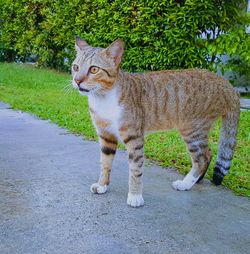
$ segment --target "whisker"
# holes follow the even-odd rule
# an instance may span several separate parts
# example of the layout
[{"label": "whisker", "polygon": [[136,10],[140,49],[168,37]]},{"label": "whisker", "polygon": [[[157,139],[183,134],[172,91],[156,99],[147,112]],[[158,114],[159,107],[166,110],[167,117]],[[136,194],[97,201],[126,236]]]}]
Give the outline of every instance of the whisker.
[{"label": "whisker", "polygon": [[72,92],[74,89],[72,85],[71,80],[67,81],[70,82],[65,85],[64,86],[63,88],[62,86],[62,91],[68,94]]},{"label": "whisker", "polygon": [[67,94],[69,94],[69,93],[73,92],[74,88],[73,88],[72,84],[68,84],[62,88],[62,91]]}]

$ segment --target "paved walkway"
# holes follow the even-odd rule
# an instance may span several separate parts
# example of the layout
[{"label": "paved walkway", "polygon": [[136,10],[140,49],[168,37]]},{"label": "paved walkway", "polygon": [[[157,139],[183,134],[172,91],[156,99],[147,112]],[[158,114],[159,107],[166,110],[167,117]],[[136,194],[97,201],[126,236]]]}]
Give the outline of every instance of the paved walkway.
[{"label": "paved walkway", "polygon": [[242,109],[245,109],[250,110],[250,99],[240,99],[240,105]]},{"label": "paved walkway", "polygon": [[190,192],[179,192],[171,189],[171,182],[181,177],[173,170],[147,164],[144,175],[144,192],[145,206],[137,209],[126,206],[127,184],[128,177],[126,153],[119,150],[115,160],[110,191],[104,195],[95,195],[90,193],[89,187],[96,179],[99,172],[99,146],[96,142],[85,141],[80,137],[71,134],[53,124],[30,115],[9,109],[7,105],[0,103],[0,254],[82,254],[116,254],[155,253],[192,254],[199,253],[224,254],[249,253],[250,247],[250,204],[247,198],[235,196],[228,190],[210,185],[209,181],[195,186]]}]

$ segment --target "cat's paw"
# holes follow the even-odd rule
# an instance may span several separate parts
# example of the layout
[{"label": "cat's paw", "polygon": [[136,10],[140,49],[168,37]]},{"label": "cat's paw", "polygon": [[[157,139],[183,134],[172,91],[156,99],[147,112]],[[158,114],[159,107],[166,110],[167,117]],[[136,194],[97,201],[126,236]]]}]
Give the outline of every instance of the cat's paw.
[{"label": "cat's paw", "polygon": [[174,181],[172,184],[172,187],[177,190],[182,191],[190,190],[192,186],[193,185],[188,182],[183,180],[177,180],[178,181]]},{"label": "cat's paw", "polygon": [[107,189],[107,185],[100,185],[97,183],[95,183],[91,185],[90,190],[92,193],[97,194],[102,194],[106,193]]},{"label": "cat's paw", "polygon": [[127,202],[128,205],[133,207],[137,207],[145,205],[144,204],[144,200],[142,196],[142,194],[134,194],[128,193]]}]

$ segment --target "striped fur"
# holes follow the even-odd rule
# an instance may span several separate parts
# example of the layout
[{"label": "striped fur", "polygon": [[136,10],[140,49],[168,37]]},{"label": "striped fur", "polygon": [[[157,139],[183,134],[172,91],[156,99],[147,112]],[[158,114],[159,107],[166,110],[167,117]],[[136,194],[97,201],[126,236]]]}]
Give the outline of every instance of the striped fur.
[{"label": "striped fur", "polygon": [[220,185],[223,179],[223,178],[228,172],[231,165],[231,161],[233,156],[233,153],[236,142],[237,127],[239,118],[239,112],[228,112],[227,114],[223,116],[222,121],[222,126],[221,131],[219,148],[216,163],[214,170],[213,178],[213,182],[217,185]]},{"label": "striped fur", "polygon": [[[211,160],[211,152],[208,145],[208,133],[214,121],[221,117],[223,121],[219,149],[213,178],[214,184],[220,184],[223,178],[227,174],[230,167],[234,149],[239,115],[239,97],[228,81],[206,70],[195,69],[181,70],[170,70],[140,73],[129,73],[121,71],[119,67],[124,50],[122,40],[117,40],[106,49],[94,48],[78,38],[76,42],[77,56],[73,63],[72,73],[73,77],[73,84],[82,95],[87,95],[89,99],[90,113],[98,134],[101,147],[101,172],[98,182],[91,186],[91,191],[95,193],[104,193],[107,189],[113,160],[119,139],[124,143],[128,152],[129,170],[129,191],[127,203],[134,207],[143,205],[142,190],[142,178],[144,136],[146,132],[164,130],[175,128],[180,131],[192,159],[192,169],[182,181],[175,181],[172,186],[178,190],[189,190],[193,185],[204,177]],[[96,73],[91,73],[91,66],[95,66]]]}]

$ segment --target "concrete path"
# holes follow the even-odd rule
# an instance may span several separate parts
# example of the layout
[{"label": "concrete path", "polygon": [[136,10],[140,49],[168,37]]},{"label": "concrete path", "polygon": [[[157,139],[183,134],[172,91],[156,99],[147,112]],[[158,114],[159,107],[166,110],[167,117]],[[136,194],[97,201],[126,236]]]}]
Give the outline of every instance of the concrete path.
[{"label": "concrete path", "polygon": [[0,104],[0,254],[82,254],[105,254],[166,253],[180,254],[209,253],[213,254],[250,253],[250,204],[248,199],[236,196],[222,187],[215,187],[207,181],[195,186],[190,192],[179,192],[171,189],[171,182],[181,177],[174,170],[158,167],[147,162],[144,175],[144,192],[145,206],[141,208],[131,208],[126,205],[127,185],[128,178],[126,153],[119,150],[115,160],[110,191],[103,195],[90,194],[89,187],[96,180],[99,173],[99,145],[94,142],[84,141],[81,137],[73,135],[53,124],[30,115],[9,109],[6,104]]},{"label": "concrete path", "polygon": [[250,99],[242,99],[244,98],[240,99],[240,104],[241,108],[246,110],[250,110]]}]

